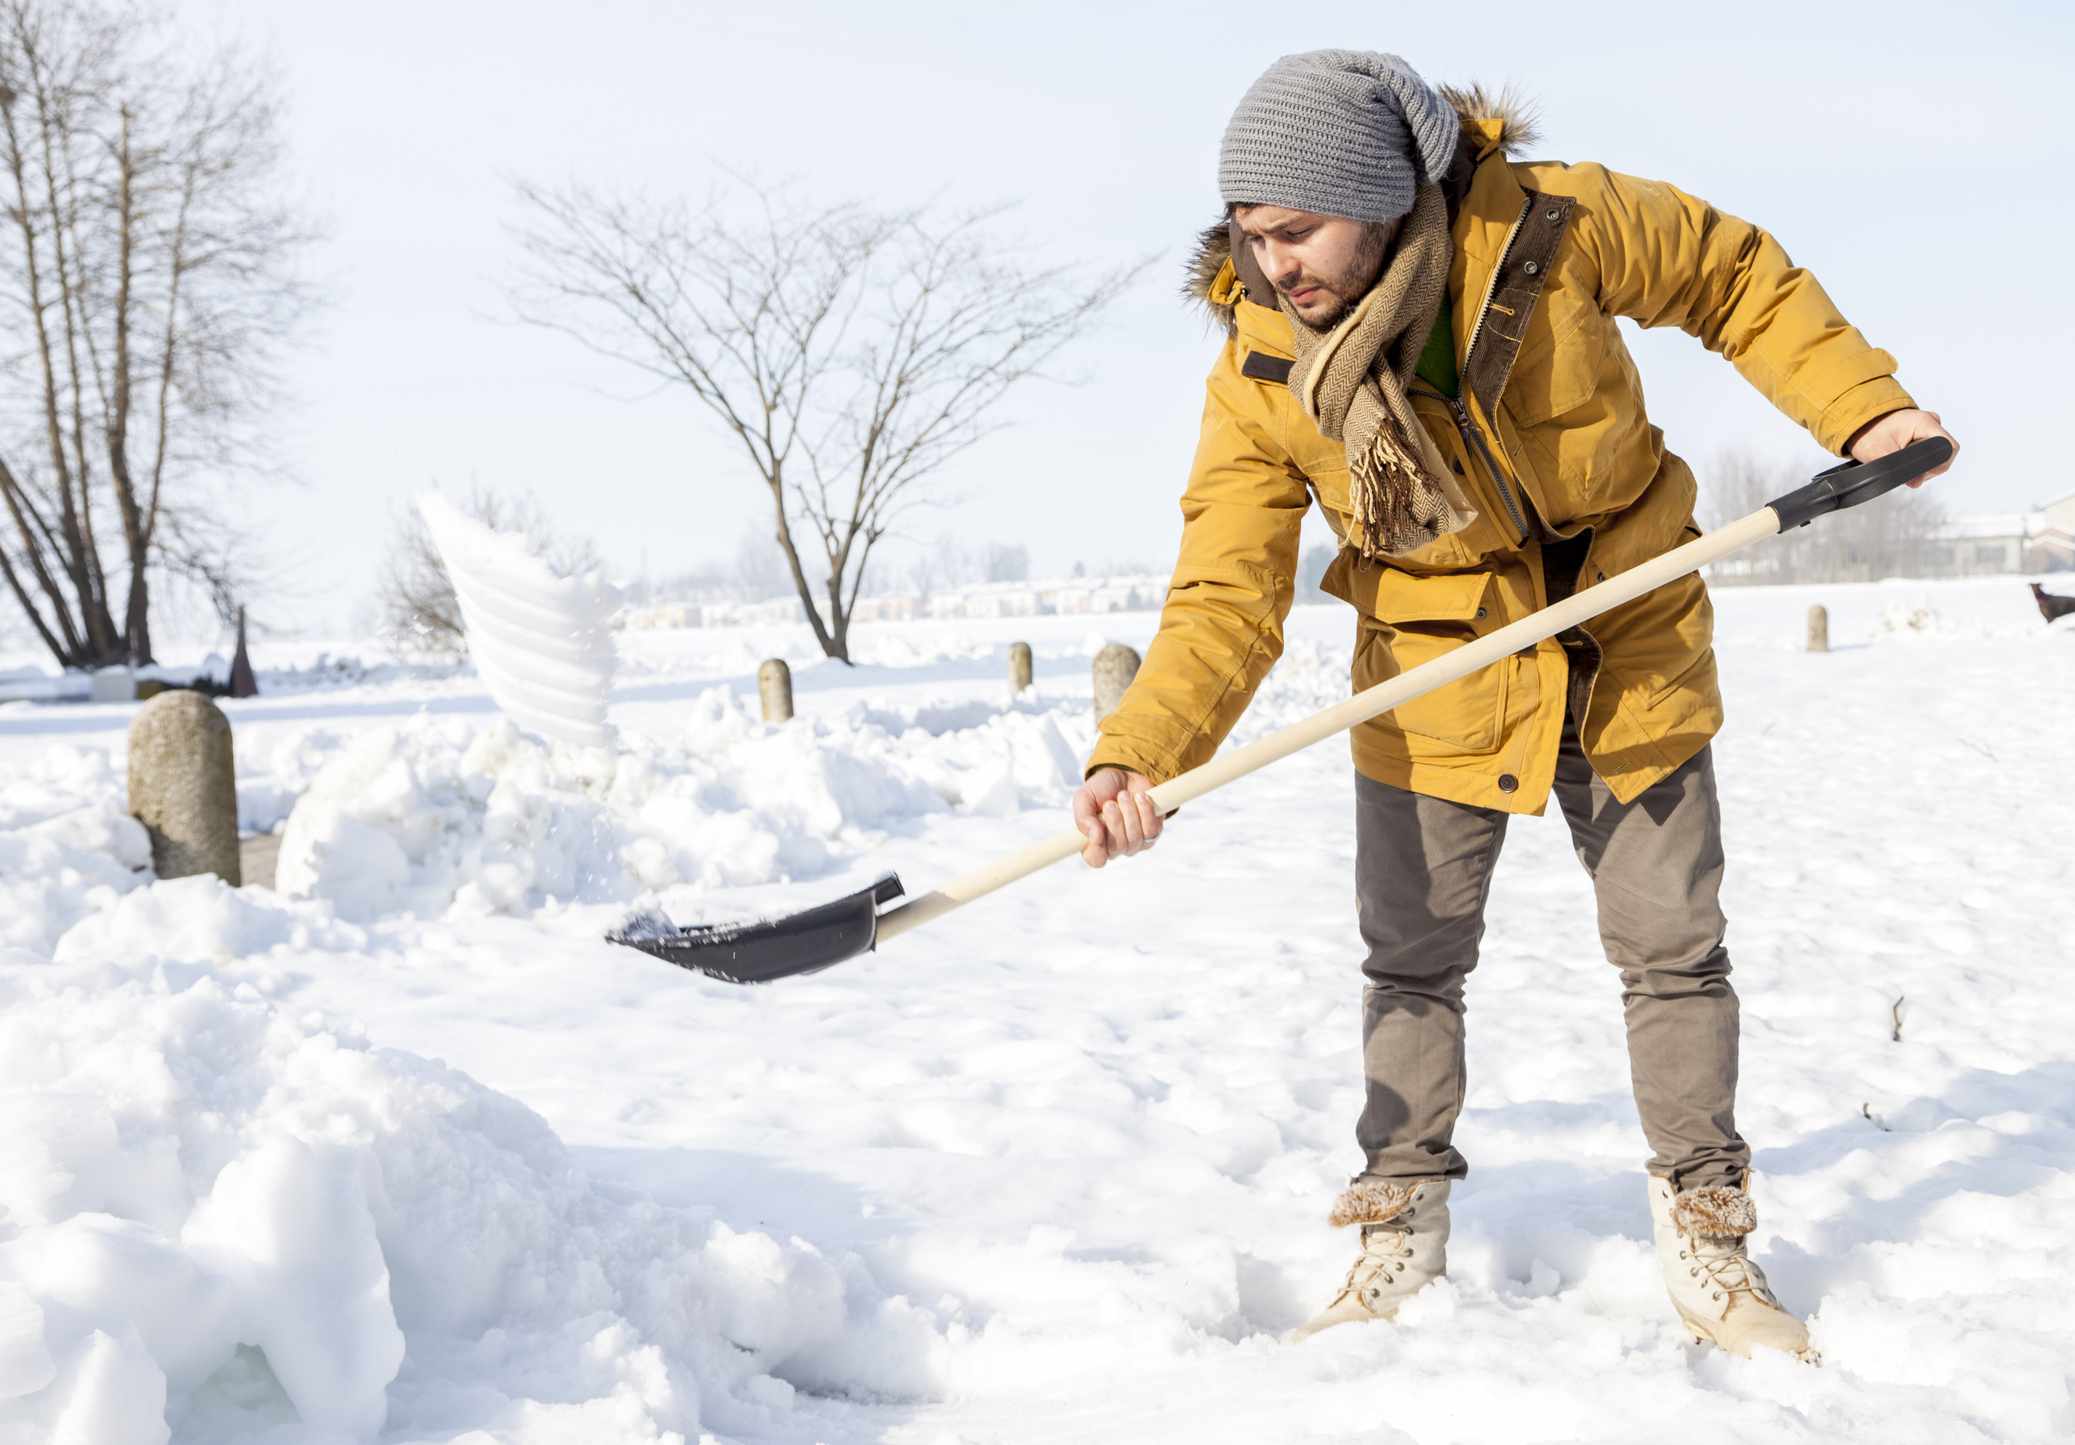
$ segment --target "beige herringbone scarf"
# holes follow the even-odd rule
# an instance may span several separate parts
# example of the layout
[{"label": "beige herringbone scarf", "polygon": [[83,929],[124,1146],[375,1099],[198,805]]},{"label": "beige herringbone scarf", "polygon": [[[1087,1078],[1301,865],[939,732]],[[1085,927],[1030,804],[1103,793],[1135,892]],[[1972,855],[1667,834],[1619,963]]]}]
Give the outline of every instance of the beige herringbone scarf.
[{"label": "beige herringbone scarf", "polygon": [[1344,442],[1355,528],[1348,540],[1369,561],[1407,552],[1466,526],[1476,515],[1406,398],[1405,391],[1445,298],[1452,245],[1440,186],[1423,184],[1378,281],[1337,324],[1323,331],[1304,322],[1278,292],[1281,309],[1291,321],[1295,356],[1289,384],[1301,407],[1326,437]]}]

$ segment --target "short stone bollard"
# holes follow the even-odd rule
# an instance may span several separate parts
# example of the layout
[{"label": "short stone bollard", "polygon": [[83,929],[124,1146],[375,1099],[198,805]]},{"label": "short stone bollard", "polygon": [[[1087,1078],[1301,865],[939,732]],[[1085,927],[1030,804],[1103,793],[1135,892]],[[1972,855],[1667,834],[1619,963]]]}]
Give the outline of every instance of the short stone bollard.
[{"label": "short stone bollard", "polygon": [[1034,670],[1032,647],[1026,642],[1016,642],[1011,645],[1009,657],[1011,691],[1018,693],[1032,685]]},{"label": "short stone bollard", "polygon": [[1093,662],[1094,715],[1098,722],[1117,708],[1141,664],[1140,654],[1128,645],[1112,643],[1103,647],[1096,655]]},{"label": "short stone bollard", "polygon": [[212,873],[235,887],[242,883],[232,733],[227,718],[209,699],[192,690],[176,689],[159,694],[139,708],[128,733],[128,807],[148,831],[155,873],[163,880]]},{"label": "short stone bollard", "polygon": [[759,667],[757,677],[763,720],[768,723],[782,723],[793,718],[793,699],[789,666],[781,658],[765,660]]},{"label": "short stone bollard", "polygon": [[1829,651],[1827,609],[1819,604],[1811,606],[1808,614],[1806,651],[1820,653]]}]

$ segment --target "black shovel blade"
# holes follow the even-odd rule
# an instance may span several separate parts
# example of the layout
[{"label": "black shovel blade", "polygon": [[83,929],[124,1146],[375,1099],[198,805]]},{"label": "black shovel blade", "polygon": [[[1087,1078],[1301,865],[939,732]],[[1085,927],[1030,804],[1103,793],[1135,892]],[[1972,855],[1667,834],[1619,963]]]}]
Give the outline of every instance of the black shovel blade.
[{"label": "black shovel blade", "polygon": [[711,925],[678,926],[660,914],[638,914],[607,935],[607,941],[637,948],[685,969],[735,984],[754,984],[819,971],[874,949],[880,905],[905,896],[897,875],[888,873],[866,888],[829,903],[782,918]]}]

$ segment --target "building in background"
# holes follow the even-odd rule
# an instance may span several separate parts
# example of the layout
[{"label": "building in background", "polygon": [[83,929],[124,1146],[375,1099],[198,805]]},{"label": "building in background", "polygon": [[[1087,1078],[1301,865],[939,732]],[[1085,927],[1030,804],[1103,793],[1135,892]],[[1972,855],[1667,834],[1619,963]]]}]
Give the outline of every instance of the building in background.
[{"label": "building in background", "polygon": [[1954,577],[2051,572],[2075,569],[2075,494],[2027,513],[1961,514],[1952,516],[1921,544],[1921,575]]},{"label": "building in background", "polygon": [[2056,564],[2049,566],[2041,564],[2040,570],[2060,570],[2075,567],[2075,561],[2070,561],[2071,539],[2075,539],[2075,493],[2070,493],[2057,501],[2048,503],[2038,510],[2038,515],[2044,519],[2046,536],[2043,540],[2049,548],[2056,549],[2061,560]]}]

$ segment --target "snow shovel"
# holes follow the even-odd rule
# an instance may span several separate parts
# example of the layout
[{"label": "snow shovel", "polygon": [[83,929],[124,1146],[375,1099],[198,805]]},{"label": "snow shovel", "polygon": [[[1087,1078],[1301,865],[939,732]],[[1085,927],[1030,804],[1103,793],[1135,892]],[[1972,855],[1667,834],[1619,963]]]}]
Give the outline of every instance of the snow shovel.
[{"label": "snow shovel", "polygon": [[[1870,463],[1841,463],[1748,516],[1451,651],[1155,787],[1150,798],[1164,814],[1291,754],[1359,724],[1699,569],[1712,561],[1827,514],[1872,500],[1942,465],[1953,453],[1948,440],[1930,437]],[[609,941],[634,947],[695,972],[732,983],[761,983],[829,968],[1081,851],[1087,840],[1076,830],[1057,834],[920,896],[908,898],[897,876],[888,873],[871,886],[831,902],[779,919],[681,927],[656,914],[637,916],[607,936]]]}]

